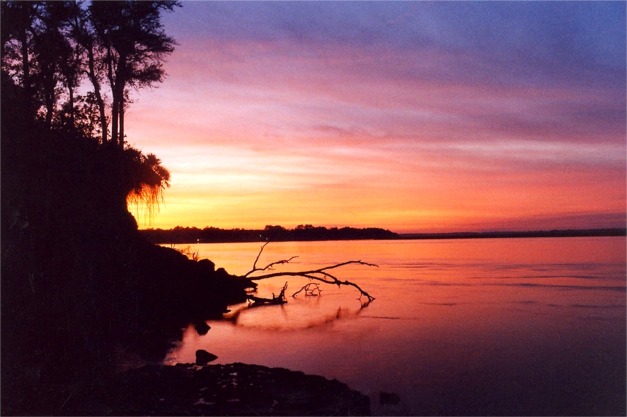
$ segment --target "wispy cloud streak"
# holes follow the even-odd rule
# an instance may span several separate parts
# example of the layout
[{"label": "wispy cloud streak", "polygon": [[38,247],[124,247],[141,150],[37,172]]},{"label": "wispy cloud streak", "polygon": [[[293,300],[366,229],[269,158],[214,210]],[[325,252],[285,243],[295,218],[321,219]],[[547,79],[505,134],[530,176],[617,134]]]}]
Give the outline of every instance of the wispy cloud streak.
[{"label": "wispy cloud streak", "polygon": [[[160,88],[138,97],[127,120],[130,141],[158,153],[173,173],[173,188],[166,196],[173,204],[186,198],[208,206],[237,194],[241,207],[208,211],[205,217],[180,214],[188,222],[236,227],[245,223],[303,223],[377,225],[405,230],[474,228],[506,220],[530,224],[538,217],[625,213],[625,5],[621,3],[559,2],[482,3],[376,2],[253,3],[189,2],[179,12],[168,16],[168,28],[181,44],[168,64],[170,76]],[[178,209],[166,208],[156,220],[172,226]]]}]

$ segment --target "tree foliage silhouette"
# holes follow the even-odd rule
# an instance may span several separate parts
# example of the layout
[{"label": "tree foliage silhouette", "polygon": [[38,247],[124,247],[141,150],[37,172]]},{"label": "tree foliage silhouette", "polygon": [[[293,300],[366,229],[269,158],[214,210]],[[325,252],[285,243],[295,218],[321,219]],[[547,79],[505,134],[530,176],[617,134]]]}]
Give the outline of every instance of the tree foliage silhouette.
[{"label": "tree foliage silhouette", "polygon": [[16,84],[23,88],[24,108],[26,112],[25,118],[34,117],[36,106],[34,101],[31,60],[33,40],[37,33],[35,22],[38,4],[34,2],[2,1],[1,6],[2,18],[2,71],[10,76]]},{"label": "tree foliage silhouette", "polygon": [[165,57],[173,51],[175,43],[174,39],[166,35],[159,17],[162,10],[171,10],[180,3],[176,1],[118,1],[114,2],[92,2],[89,8],[90,20],[93,25],[96,43],[104,51],[103,60],[112,96],[111,113],[111,141],[124,147],[124,116],[127,104],[128,88],[142,88],[162,81],[165,75],[163,64]]},{"label": "tree foliage silhouette", "polygon": [[[174,50],[175,40],[165,33],[161,20],[161,11],[171,11],[181,3],[174,1],[94,1],[89,4],[72,1],[46,1],[26,2],[10,0],[2,2],[2,72],[24,89],[28,117],[42,121],[48,128],[72,130],[91,135],[99,134],[103,144],[109,140],[124,150],[124,115],[129,103],[130,90],[153,86],[163,81],[165,74],[163,66],[165,59]],[[86,76],[93,90],[81,96],[75,95]],[[110,104],[102,88],[106,83],[110,89]],[[109,136],[109,122],[111,122],[111,135]],[[89,115],[89,124],[84,118]]]},{"label": "tree foliage silhouette", "polygon": [[[160,17],[162,11],[171,11],[180,4],[175,1],[114,1],[108,2],[43,1],[27,2],[10,0],[2,2],[2,78],[22,88],[23,118],[26,124],[41,124],[45,129],[79,137],[94,138],[104,145],[112,144],[122,155],[111,160],[118,162],[108,168],[102,175],[109,175],[116,185],[120,199],[146,203],[150,214],[158,203],[163,189],[169,185],[169,173],[154,155],[146,155],[124,144],[124,113],[129,104],[130,90],[153,86],[165,78],[163,64],[166,56],[174,50],[175,40],[165,33]],[[110,89],[111,100],[105,95],[104,88],[107,84]],[[87,91],[81,95],[76,91]]]}]

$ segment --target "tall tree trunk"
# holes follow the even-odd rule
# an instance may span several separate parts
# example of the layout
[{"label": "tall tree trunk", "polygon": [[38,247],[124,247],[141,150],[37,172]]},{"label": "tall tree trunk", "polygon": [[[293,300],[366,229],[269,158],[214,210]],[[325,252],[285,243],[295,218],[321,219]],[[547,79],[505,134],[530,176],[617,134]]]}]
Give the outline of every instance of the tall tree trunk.
[{"label": "tall tree trunk", "polygon": [[102,137],[102,144],[106,143],[108,138],[108,126],[106,118],[106,110],[104,101],[100,93],[99,89],[95,92],[100,114],[101,133]]},{"label": "tall tree trunk", "polygon": [[113,94],[115,116],[113,118],[112,131],[114,131],[117,145],[121,148],[123,148],[124,142],[123,130],[124,112],[124,94],[126,82],[126,76],[127,56],[125,52],[119,52],[119,58],[116,67]]},{"label": "tall tree trunk", "polygon": [[43,85],[44,83],[44,97],[46,110],[45,123],[46,128],[51,129],[55,102],[56,102],[54,90],[55,86],[54,74],[48,74],[44,76]]},{"label": "tall tree trunk", "polygon": [[49,94],[46,94],[46,108],[45,125],[47,129],[50,129],[52,126],[53,108],[54,106],[54,101],[50,96]]},{"label": "tall tree trunk", "polygon": [[121,82],[118,77],[116,80],[116,85],[113,94],[114,94],[112,110],[112,141],[116,144],[121,148],[123,145],[124,139],[122,136],[123,113],[123,105],[124,101],[123,92],[123,85],[121,86]]},{"label": "tall tree trunk", "polygon": [[70,126],[72,131],[75,131],[76,125],[75,127],[74,108],[74,90],[72,86],[68,84],[69,100],[70,109],[69,120]]},{"label": "tall tree trunk", "polygon": [[111,123],[112,128],[111,131],[111,141],[113,144],[117,144],[118,138],[118,106],[119,101],[117,93],[117,79],[114,75],[113,62],[111,47],[109,46],[107,49],[107,74],[112,94],[112,99],[111,114],[112,112]]},{"label": "tall tree trunk", "polygon": [[96,73],[95,66],[95,59],[94,57],[93,46],[89,45],[85,45],[88,57],[88,70],[87,74],[94,88],[94,92],[99,110],[101,133],[101,139],[103,144],[107,142],[108,136],[108,128],[106,118],[106,109],[103,97],[102,98],[100,82]]},{"label": "tall tree trunk", "polygon": [[112,122],[111,140],[113,144],[118,144],[118,123],[119,105],[119,101],[114,89],[111,112],[112,116],[111,124]]},{"label": "tall tree trunk", "polygon": [[125,140],[124,129],[124,117],[125,111],[124,98],[124,94],[123,89],[120,100],[119,119],[119,144],[121,149],[125,148],[124,147]]}]

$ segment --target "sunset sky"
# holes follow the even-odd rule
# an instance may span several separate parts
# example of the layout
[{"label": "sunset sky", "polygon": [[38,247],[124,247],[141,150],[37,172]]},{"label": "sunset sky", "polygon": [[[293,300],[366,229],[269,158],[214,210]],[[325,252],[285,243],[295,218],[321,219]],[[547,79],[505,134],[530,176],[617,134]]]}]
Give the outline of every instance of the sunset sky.
[{"label": "sunset sky", "polygon": [[172,173],[172,181],[159,212],[149,222],[139,214],[140,227],[167,228],[177,226],[262,228],[268,224],[292,227],[300,224],[387,228],[397,232],[624,227],[626,207],[626,89],[625,2],[190,2],[163,16],[166,32],[180,44],[164,65],[169,75],[158,88],[136,92],[126,118],[127,140],[147,153],[155,153]]}]

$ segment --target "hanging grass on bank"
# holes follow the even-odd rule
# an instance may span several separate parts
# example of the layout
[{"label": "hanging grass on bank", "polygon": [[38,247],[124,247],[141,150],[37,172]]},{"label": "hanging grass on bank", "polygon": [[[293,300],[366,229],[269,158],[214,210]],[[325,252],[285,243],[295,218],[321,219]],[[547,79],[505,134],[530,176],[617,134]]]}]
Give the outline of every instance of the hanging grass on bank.
[{"label": "hanging grass on bank", "polygon": [[130,184],[130,189],[126,197],[128,206],[133,208],[137,218],[143,216],[144,220],[151,221],[155,214],[164,200],[163,195],[164,190],[170,186],[170,173],[166,168],[161,165],[161,160],[151,153],[145,156],[141,151],[131,147],[127,147],[124,152],[129,170],[129,178],[134,182]]}]

